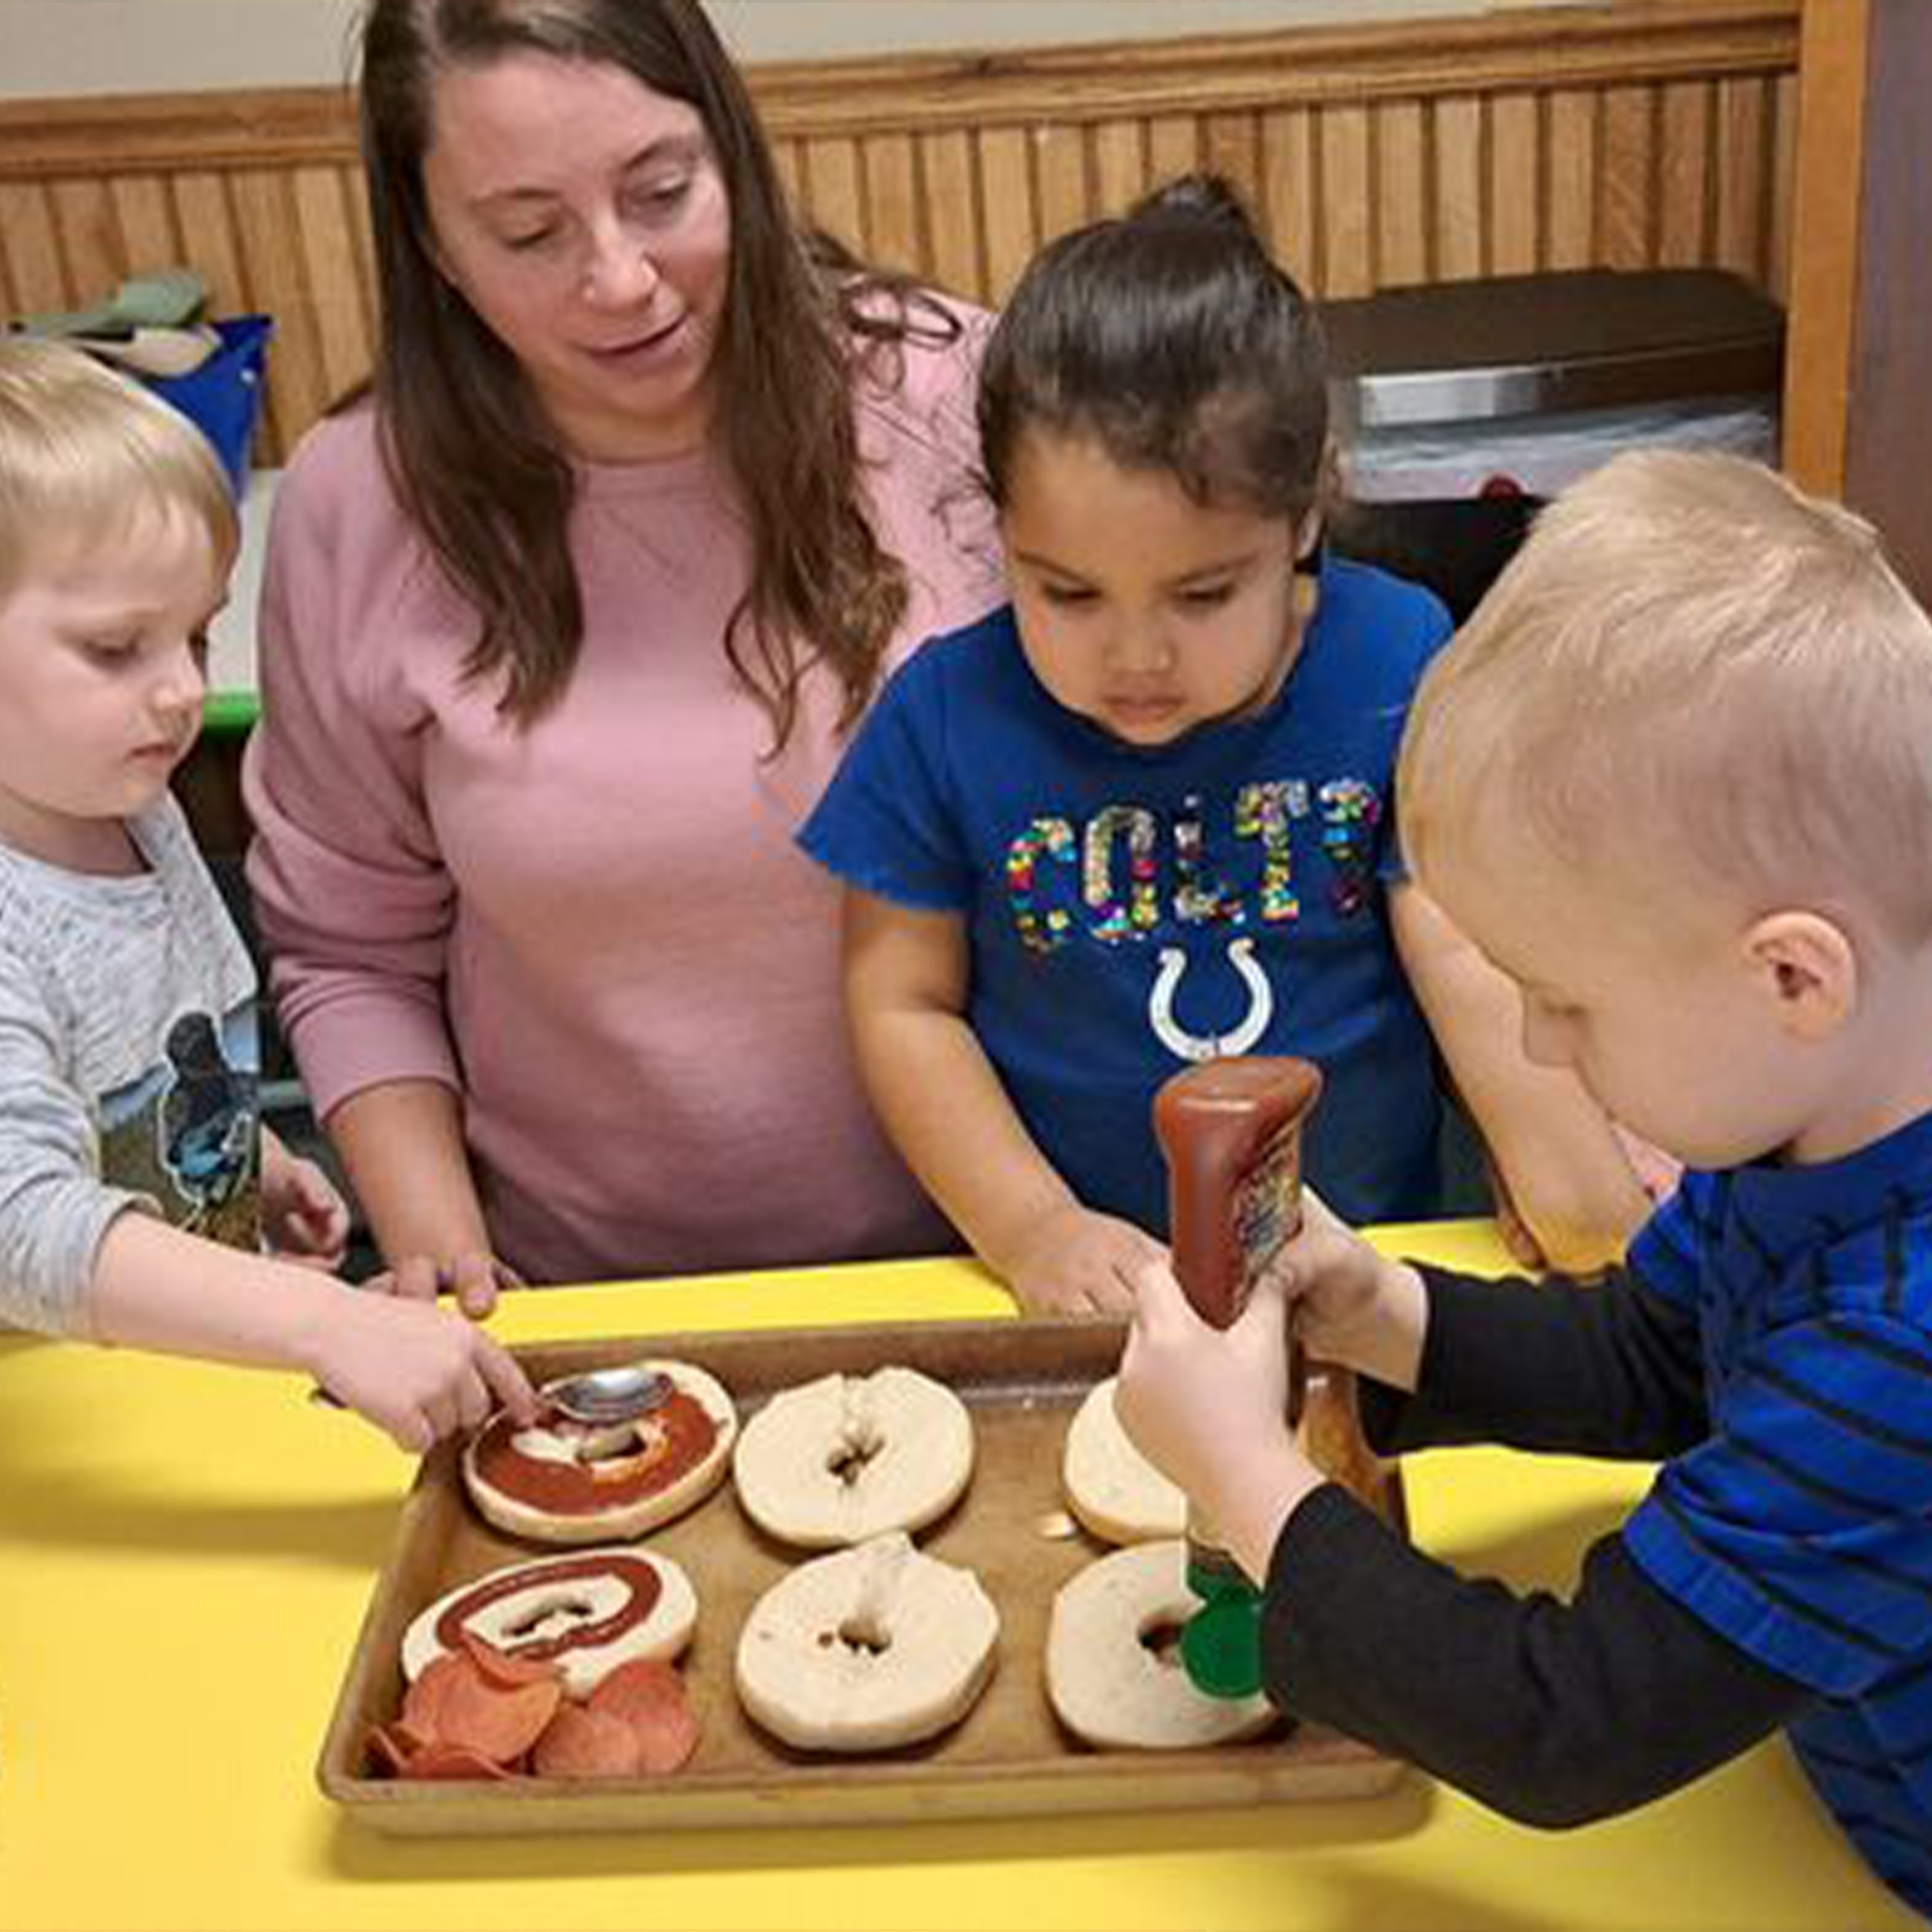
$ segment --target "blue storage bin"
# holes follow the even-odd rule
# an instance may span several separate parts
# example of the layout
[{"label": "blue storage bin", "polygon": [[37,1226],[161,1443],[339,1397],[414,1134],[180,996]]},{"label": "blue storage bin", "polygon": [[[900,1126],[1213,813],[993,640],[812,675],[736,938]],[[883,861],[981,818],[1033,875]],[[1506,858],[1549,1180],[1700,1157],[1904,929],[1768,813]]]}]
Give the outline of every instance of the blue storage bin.
[{"label": "blue storage bin", "polygon": [[196,423],[214,446],[240,500],[247,480],[252,436],[261,409],[267,351],[273,328],[273,319],[263,314],[215,321],[212,325],[221,338],[221,347],[195,370],[176,378],[144,377],[147,385]]}]

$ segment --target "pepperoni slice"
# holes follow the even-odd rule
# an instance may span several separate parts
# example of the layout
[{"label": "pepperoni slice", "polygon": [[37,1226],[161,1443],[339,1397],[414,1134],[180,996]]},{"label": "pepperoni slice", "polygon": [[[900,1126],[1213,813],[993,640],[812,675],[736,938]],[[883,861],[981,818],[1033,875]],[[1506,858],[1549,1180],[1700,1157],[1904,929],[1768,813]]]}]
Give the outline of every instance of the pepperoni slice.
[{"label": "pepperoni slice", "polygon": [[634,1659],[608,1674],[585,1704],[567,1699],[561,1668],[554,1662],[511,1655],[466,1630],[456,1648],[434,1659],[408,1689],[399,1718],[369,1732],[368,1750],[377,1770],[408,1778],[508,1777],[527,1769],[542,1776],[569,1779],[668,1775],[688,1762],[699,1742],[699,1726],[680,1672],[662,1660]]},{"label": "pepperoni slice", "polygon": [[482,1778],[501,1781],[510,1779],[515,1774],[509,1769],[487,1756],[461,1746],[436,1741],[412,1755],[401,1774],[412,1779],[456,1779]]},{"label": "pepperoni slice", "polygon": [[638,1733],[629,1722],[612,1714],[567,1702],[560,1707],[533,1749],[532,1768],[537,1776],[570,1779],[634,1776],[639,1773],[641,1752]]},{"label": "pepperoni slice", "polygon": [[370,1754],[379,1770],[392,1776],[405,1776],[412,1758],[423,1747],[423,1741],[405,1724],[400,1721],[392,1725],[372,1727],[367,1741]]},{"label": "pepperoni slice", "polygon": [[460,1661],[461,1674],[453,1679],[440,1713],[438,1742],[472,1749],[503,1765],[528,1751],[555,1714],[563,1696],[560,1677],[507,1690],[492,1683],[468,1657]]},{"label": "pepperoni slice", "polygon": [[476,1668],[459,1653],[453,1652],[436,1658],[410,1686],[406,1693],[400,1722],[422,1744],[439,1739],[444,1734],[443,1713],[457,1680]]},{"label": "pepperoni slice", "polygon": [[401,1722],[427,1743],[462,1747],[503,1766],[529,1749],[556,1711],[563,1694],[560,1673],[549,1670],[534,1680],[508,1688],[493,1679],[468,1650],[440,1656],[425,1668],[406,1695]]},{"label": "pepperoni slice", "polygon": [[561,1671],[554,1661],[518,1655],[499,1648],[468,1627],[459,1630],[458,1640],[461,1648],[476,1665],[486,1680],[500,1689],[520,1689],[529,1685],[561,1680]]},{"label": "pepperoni slice", "polygon": [[588,1700],[589,1711],[619,1717],[637,1734],[639,1755],[639,1770],[645,1775],[667,1775],[679,1769],[690,1759],[699,1741],[700,1729],[682,1678],[674,1667],[661,1660],[634,1659],[621,1665],[603,1680]]}]

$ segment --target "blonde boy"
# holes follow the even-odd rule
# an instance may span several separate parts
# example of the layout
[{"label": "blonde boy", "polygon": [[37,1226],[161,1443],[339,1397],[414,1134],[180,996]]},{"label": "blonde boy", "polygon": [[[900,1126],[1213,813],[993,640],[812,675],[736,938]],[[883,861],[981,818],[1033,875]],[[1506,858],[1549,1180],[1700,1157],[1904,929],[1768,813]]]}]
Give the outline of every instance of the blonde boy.
[{"label": "blonde boy", "polygon": [[355,1292],[327,1273],[340,1256],[347,1216],[326,1178],[259,1129],[254,1074],[254,973],[167,785],[200,729],[207,628],[223,602],[237,543],[236,514],[217,462],[196,429],[167,406],[67,346],[24,341],[0,344],[0,1317],[46,1332],[305,1371],[412,1448],[483,1414],[496,1397],[527,1403],[522,1373],[490,1339],[437,1308]]},{"label": "blonde boy", "polygon": [[[1657,453],[1617,460],[1560,499],[1422,688],[1399,766],[1406,849],[1428,891],[1520,989],[1529,1056],[1576,1071],[1606,1108],[1688,1167],[1605,1286],[1481,1282],[1381,1259],[1316,1203],[1283,1275],[1226,1337],[1199,1325],[1165,1276],[1142,1295],[1121,1408],[1144,1447],[1206,1507],[1252,1576],[1266,1580],[1264,1653],[1277,1701],[1400,1751],[1515,1817],[1569,1825],[1646,1803],[1783,1727],[1821,1797],[1879,1876],[1922,1913],[1932,1913],[1932,629],[1859,520],[1735,459]],[[1387,1450],[1476,1439],[1662,1463],[1644,1502],[1590,1552],[1570,1604],[1468,1583],[1399,1543],[1300,1457],[1283,1428],[1281,1321],[1291,1298],[1311,1350],[1362,1371],[1371,1435]]]}]

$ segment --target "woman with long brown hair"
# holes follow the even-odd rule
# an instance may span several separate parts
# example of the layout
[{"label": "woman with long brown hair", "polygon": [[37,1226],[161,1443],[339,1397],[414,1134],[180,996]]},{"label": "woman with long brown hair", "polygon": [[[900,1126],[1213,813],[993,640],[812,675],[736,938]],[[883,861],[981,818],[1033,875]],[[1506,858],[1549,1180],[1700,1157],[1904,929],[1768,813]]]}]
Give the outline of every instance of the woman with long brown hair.
[{"label": "woman with long brown hair", "polygon": [[790,843],[882,673],[916,641],[999,601],[998,559],[972,479],[974,385],[982,316],[860,268],[793,221],[743,82],[695,0],[372,0],[361,28],[362,137],[383,309],[374,382],[307,437],[280,487],[261,620],[264,713],[246,772],[258,837],[249,868],[282,1016],[312,1096],[404,1288],[448,1287],[481,1310],[502,1269],[553,1281],[911,1252],[946,1233],[875,1129],[850,1065],[838,996],[837,894]]}]

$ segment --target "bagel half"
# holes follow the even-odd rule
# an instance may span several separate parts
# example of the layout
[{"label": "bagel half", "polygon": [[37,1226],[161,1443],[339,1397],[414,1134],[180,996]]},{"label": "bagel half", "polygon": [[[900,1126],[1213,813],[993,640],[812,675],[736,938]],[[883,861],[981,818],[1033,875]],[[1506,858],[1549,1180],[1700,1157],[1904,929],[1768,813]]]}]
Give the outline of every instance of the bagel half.
[{"label": "bagel half", "polygon": [[970,1482],[975,1455],[972,1422],[964,1403],[947,1386],[915,1370],[888,1365],[863,1378],[835,1373],[773,1396],[745,1425],[734,1457],[734,1478],[740,1501],[751,1519],[771,1537],[801,1548],[822,1549],[855,1545],[895,1530],[912,1532],[937,1520],[954,1503]]},{"label": "bagel half", "polygon": [[959,1721],[975,1703],[993,1672],[1000,1617],[973,1573],[921,1553],[903,1533],[897,1531],[788,1571],[753,1606],[741,1633],[735,1660],[736,1688],[747,1714],[777,1738],[801,1749],[847,1753],[888,1750],[928,1739]]},{"label": "bagel half", "polygon": [[634,1659],[674,1660],[689,1643],[697,1614],[696,1597],[683,1569],[668,1557],[625,1547],[587,1549],[501,1568],[444,1593],[416,1616],[404,1634],[401,1662],[406,1678],[412,1683],[436,1657],[458,1648],[465,1631],[509,1656],[558,1664],[569,1695],[582,1699],[621,1664]]},{"label": "bagel half", "polygon": [[1074,1575],[1058,1592],[1052,1606],[1044,1657],[1049,1700],[1065,1726],[1086,1742],[1101,1748],[1178,1749],[1228,1743],[1255,1735],[1276,1721],[1275,1708],[1260,1693],[1237,1701],[1211,1697],[1191,1685],[1173,1643],[1154,1648],[1151,1640],[1177,1632],[1201,1605],[1185,1581],[1185,1545],[1180,1540],[1144,1543],[1111,1552]]},{"label": "bagel half", "polygon": [[653,1360],[641,1365],[670,1378],[674,1392],[667,1403],[631,1422],[612,1425],[583,1425],[545,1405],[535,1423],[522,1430],[501,1410],[475,1433],[466,1447],[462,1464],[465,1484],[478,1511],[492,1524],[522,1539],[551,1545],[591,1545],[637,1538],[696,1505],[724,1480],[737,1436],[737,1417],[730,1396],[714,1378],[688,1362]]},{"label": "bagel half", "polygon": [[1182,1536],[1186,1523],[1185,1494],[1141,1455],[1120,1424],[1113,1402],[1119,1378],[1112,1376],[1091,1388],[1069,1426],[1063,1458],[1063,1487],[1070,1512],[1094,1536],[1121,1546]]}]

